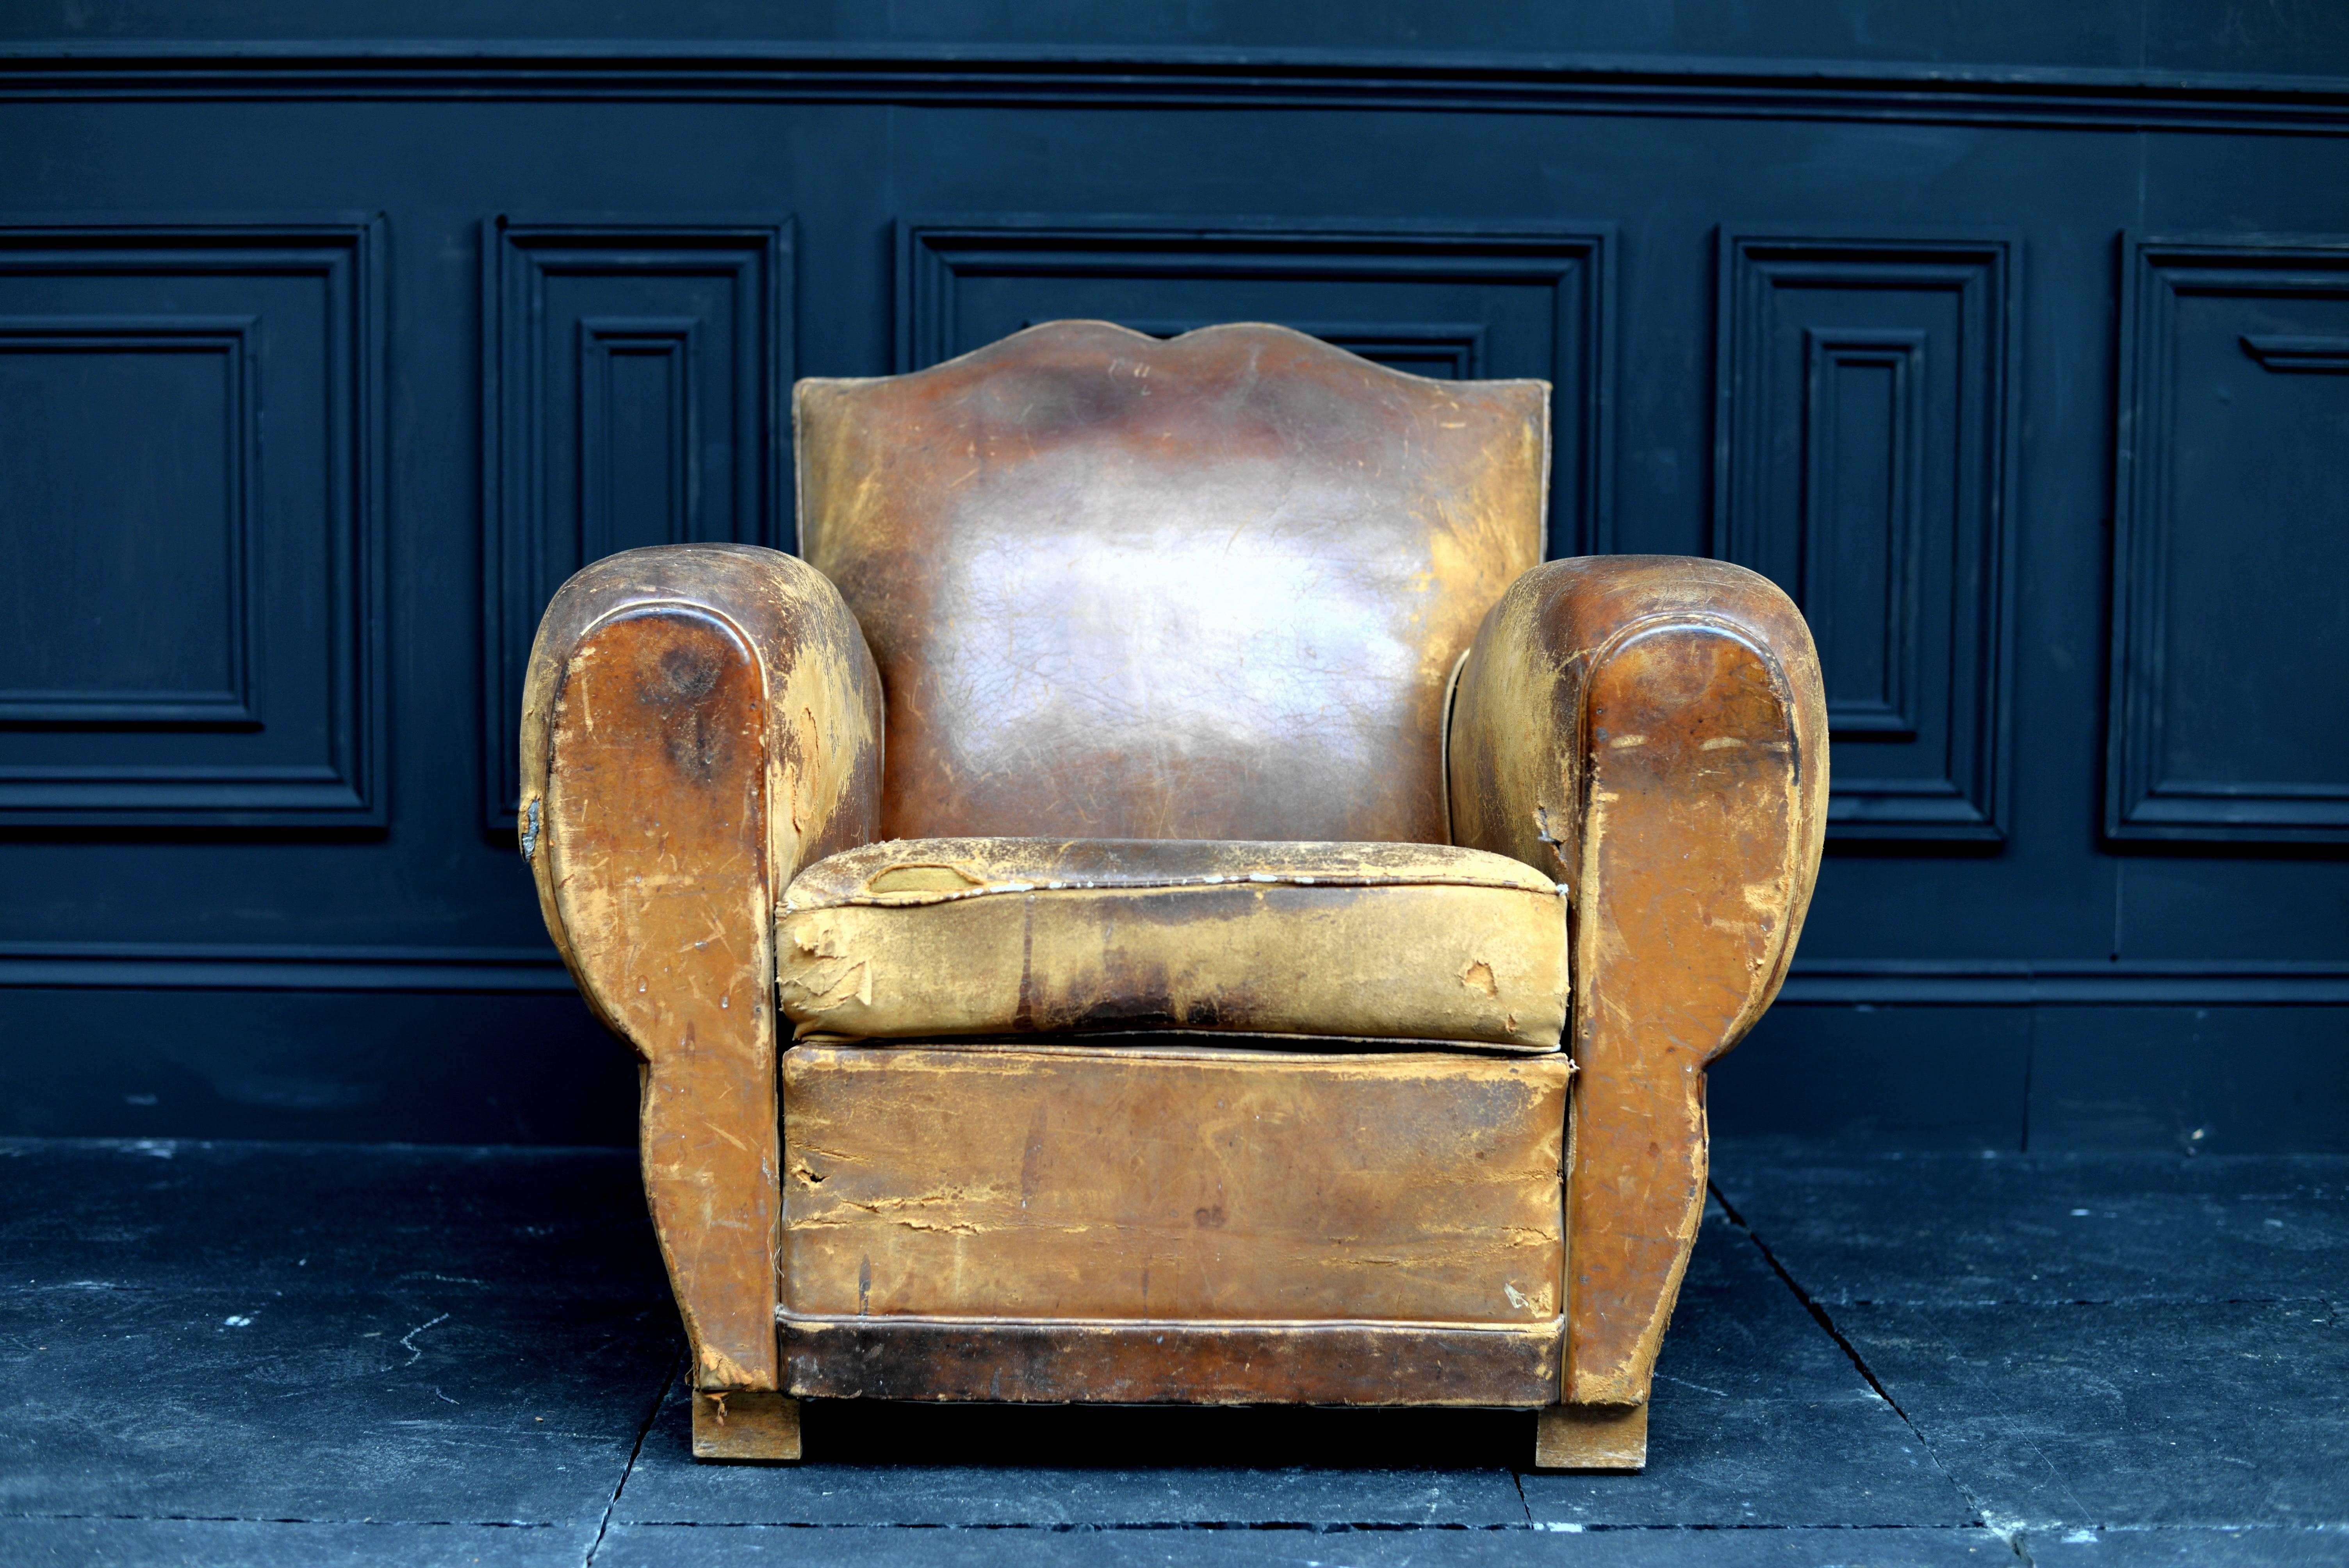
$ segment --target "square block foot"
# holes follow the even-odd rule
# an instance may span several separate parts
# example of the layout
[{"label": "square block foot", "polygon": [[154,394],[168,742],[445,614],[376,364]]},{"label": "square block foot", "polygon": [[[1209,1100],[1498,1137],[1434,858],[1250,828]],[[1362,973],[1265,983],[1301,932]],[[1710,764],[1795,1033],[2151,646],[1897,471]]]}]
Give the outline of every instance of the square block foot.
[{"label": "square block foot", "polygon": [[793,1462],[802,1458],[800,1401],[772,1390],[696,1390],[693,1397],[692,1449],[696,1460],[737,1462]]},{"label": "square block foot", "polygon": [[1644,1468],[1648,1422],[1648,1406],[1567,1405],[1551,1406],[1538,1411],[1534,1467],[1540,1470],[1638,1471]]}]

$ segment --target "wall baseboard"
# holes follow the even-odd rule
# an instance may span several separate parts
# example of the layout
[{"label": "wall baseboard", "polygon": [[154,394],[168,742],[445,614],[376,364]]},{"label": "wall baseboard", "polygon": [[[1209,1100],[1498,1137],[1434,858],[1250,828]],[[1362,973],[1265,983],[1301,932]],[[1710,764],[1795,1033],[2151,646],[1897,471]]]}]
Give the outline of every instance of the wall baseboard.
[{"label": "wall baseboard", "polygon": [[[574,983],[552,948],[394,945],[0,943],[0,988],[97,988],[347,992],[568,994]],[[1790,1006],[2348,1006],[2349,963],[2275,961],[1868,960],[1797,960],[1778,1002]]]},{"label": "wall baseboard", "polygon": [[[50,1136],[281,1137],[440,1141],[605,1142],[628,1140],[636,1093],[629,1052],[594,1023],[553,951],[538,947],[0,944],[0,1134]],[[1780,1004],[1711,1075],[1713,1123],[1724,1137],[1781,1137],[1882,1147],[2271,1151],[2349,1150],[2348,965],[1912,964],[1821,960],[1797,968]]]},{"label": "wall baseboard", "polygon": [[1777,1002],[1798,1006],[2317,1006],[2349,1005],[2349,963],[2294,962],[1879,960],[1797,960]]},{"label": "wall baseboard", "polygon": [[30,988],[249,991],[542,994],[569,994],[574,983],[553,948],[290,944],[250,945],[179,944],[0,944],[0,990]]}]

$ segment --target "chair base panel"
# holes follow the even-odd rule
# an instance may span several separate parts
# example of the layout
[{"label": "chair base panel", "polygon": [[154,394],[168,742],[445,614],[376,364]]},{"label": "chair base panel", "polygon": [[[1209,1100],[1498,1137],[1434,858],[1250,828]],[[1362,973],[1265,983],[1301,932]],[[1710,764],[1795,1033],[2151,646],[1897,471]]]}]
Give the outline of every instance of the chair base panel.
[{"label": "chair base panel", "polygon": [[1542,1408],[1537,1417],[1535,1469],[1638,1472],[1644,1468],[1648,1423],[1648,1405],[1593,1405],[1562,1404]]},{"label": "chair base panel", "polygon": [[1564,1322],[1534,1327],[1393,1324],[1068,1323],[910,1319],[810,1319],[786,1315],[780,1330],[786,1384],[792,1396],[929,1401],[1162,1403],[1213,1405],[1285,1404],[1543,1408],[1557,1402]]},{"label": "chair base panel", "polygon": [[692,1398],[692,1450],[696,1460],[737,1462],[792,1462],[803,1457],[799,1400],[774,1390],[696,1390]]},{"label": "chair base panel", "polygon": [[1459,1326],[1533,1333],[1559,1316],[1566,1259],[1560,1173],[1572,1063],[1562,1056],[1502,1057],[1432,1052],[1277,1053],[1205,1047],[1143,1050],[801,1045],[783,1054],[784,1142],[781,1309],[794,1321],[847,1323]]}]

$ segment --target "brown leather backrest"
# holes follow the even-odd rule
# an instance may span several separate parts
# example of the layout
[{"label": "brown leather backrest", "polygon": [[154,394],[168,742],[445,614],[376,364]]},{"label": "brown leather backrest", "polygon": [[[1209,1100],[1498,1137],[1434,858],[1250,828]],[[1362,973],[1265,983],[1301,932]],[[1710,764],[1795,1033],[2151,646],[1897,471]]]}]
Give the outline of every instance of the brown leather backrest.
[{"label": "brown leather backrest", "polygon": [[856,614],[883,675],[886,707],[883,828],[889,836],[989,835],[1446,841],[1439,738],[1447,679],[1487,608],[1541,553],[1547,464],[1547,387],[1539,381],[1443,382],[1394,372],[1291,330],[1256,324],[1208,327],[1165,342],[1102,322],[1041,325],[929,370],[888,378],[802,380],[795,397],[802,548]]}]

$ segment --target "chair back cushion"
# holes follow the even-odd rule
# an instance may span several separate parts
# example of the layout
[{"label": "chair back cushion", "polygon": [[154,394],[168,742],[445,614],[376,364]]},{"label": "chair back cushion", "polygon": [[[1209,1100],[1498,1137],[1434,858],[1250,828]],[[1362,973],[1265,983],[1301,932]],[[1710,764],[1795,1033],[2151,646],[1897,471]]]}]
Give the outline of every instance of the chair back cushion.
[{"label": "chair back cushion", "polygon": [[860,622],[883,675],[886,705],[883,832],[898,838],[962,835],[1447,842],[1440,741],[1446,683],[1487,608],[1541,553],[1548,455],[1547,385],[1537,381],[1444,382],[1392,371],[1290,329],[1257,325],[1215,326],[1164,341],[1102,322],[1044,324],[928,370],[886,378],[802,380],[795,392],[801,550],[837,584]]}]

